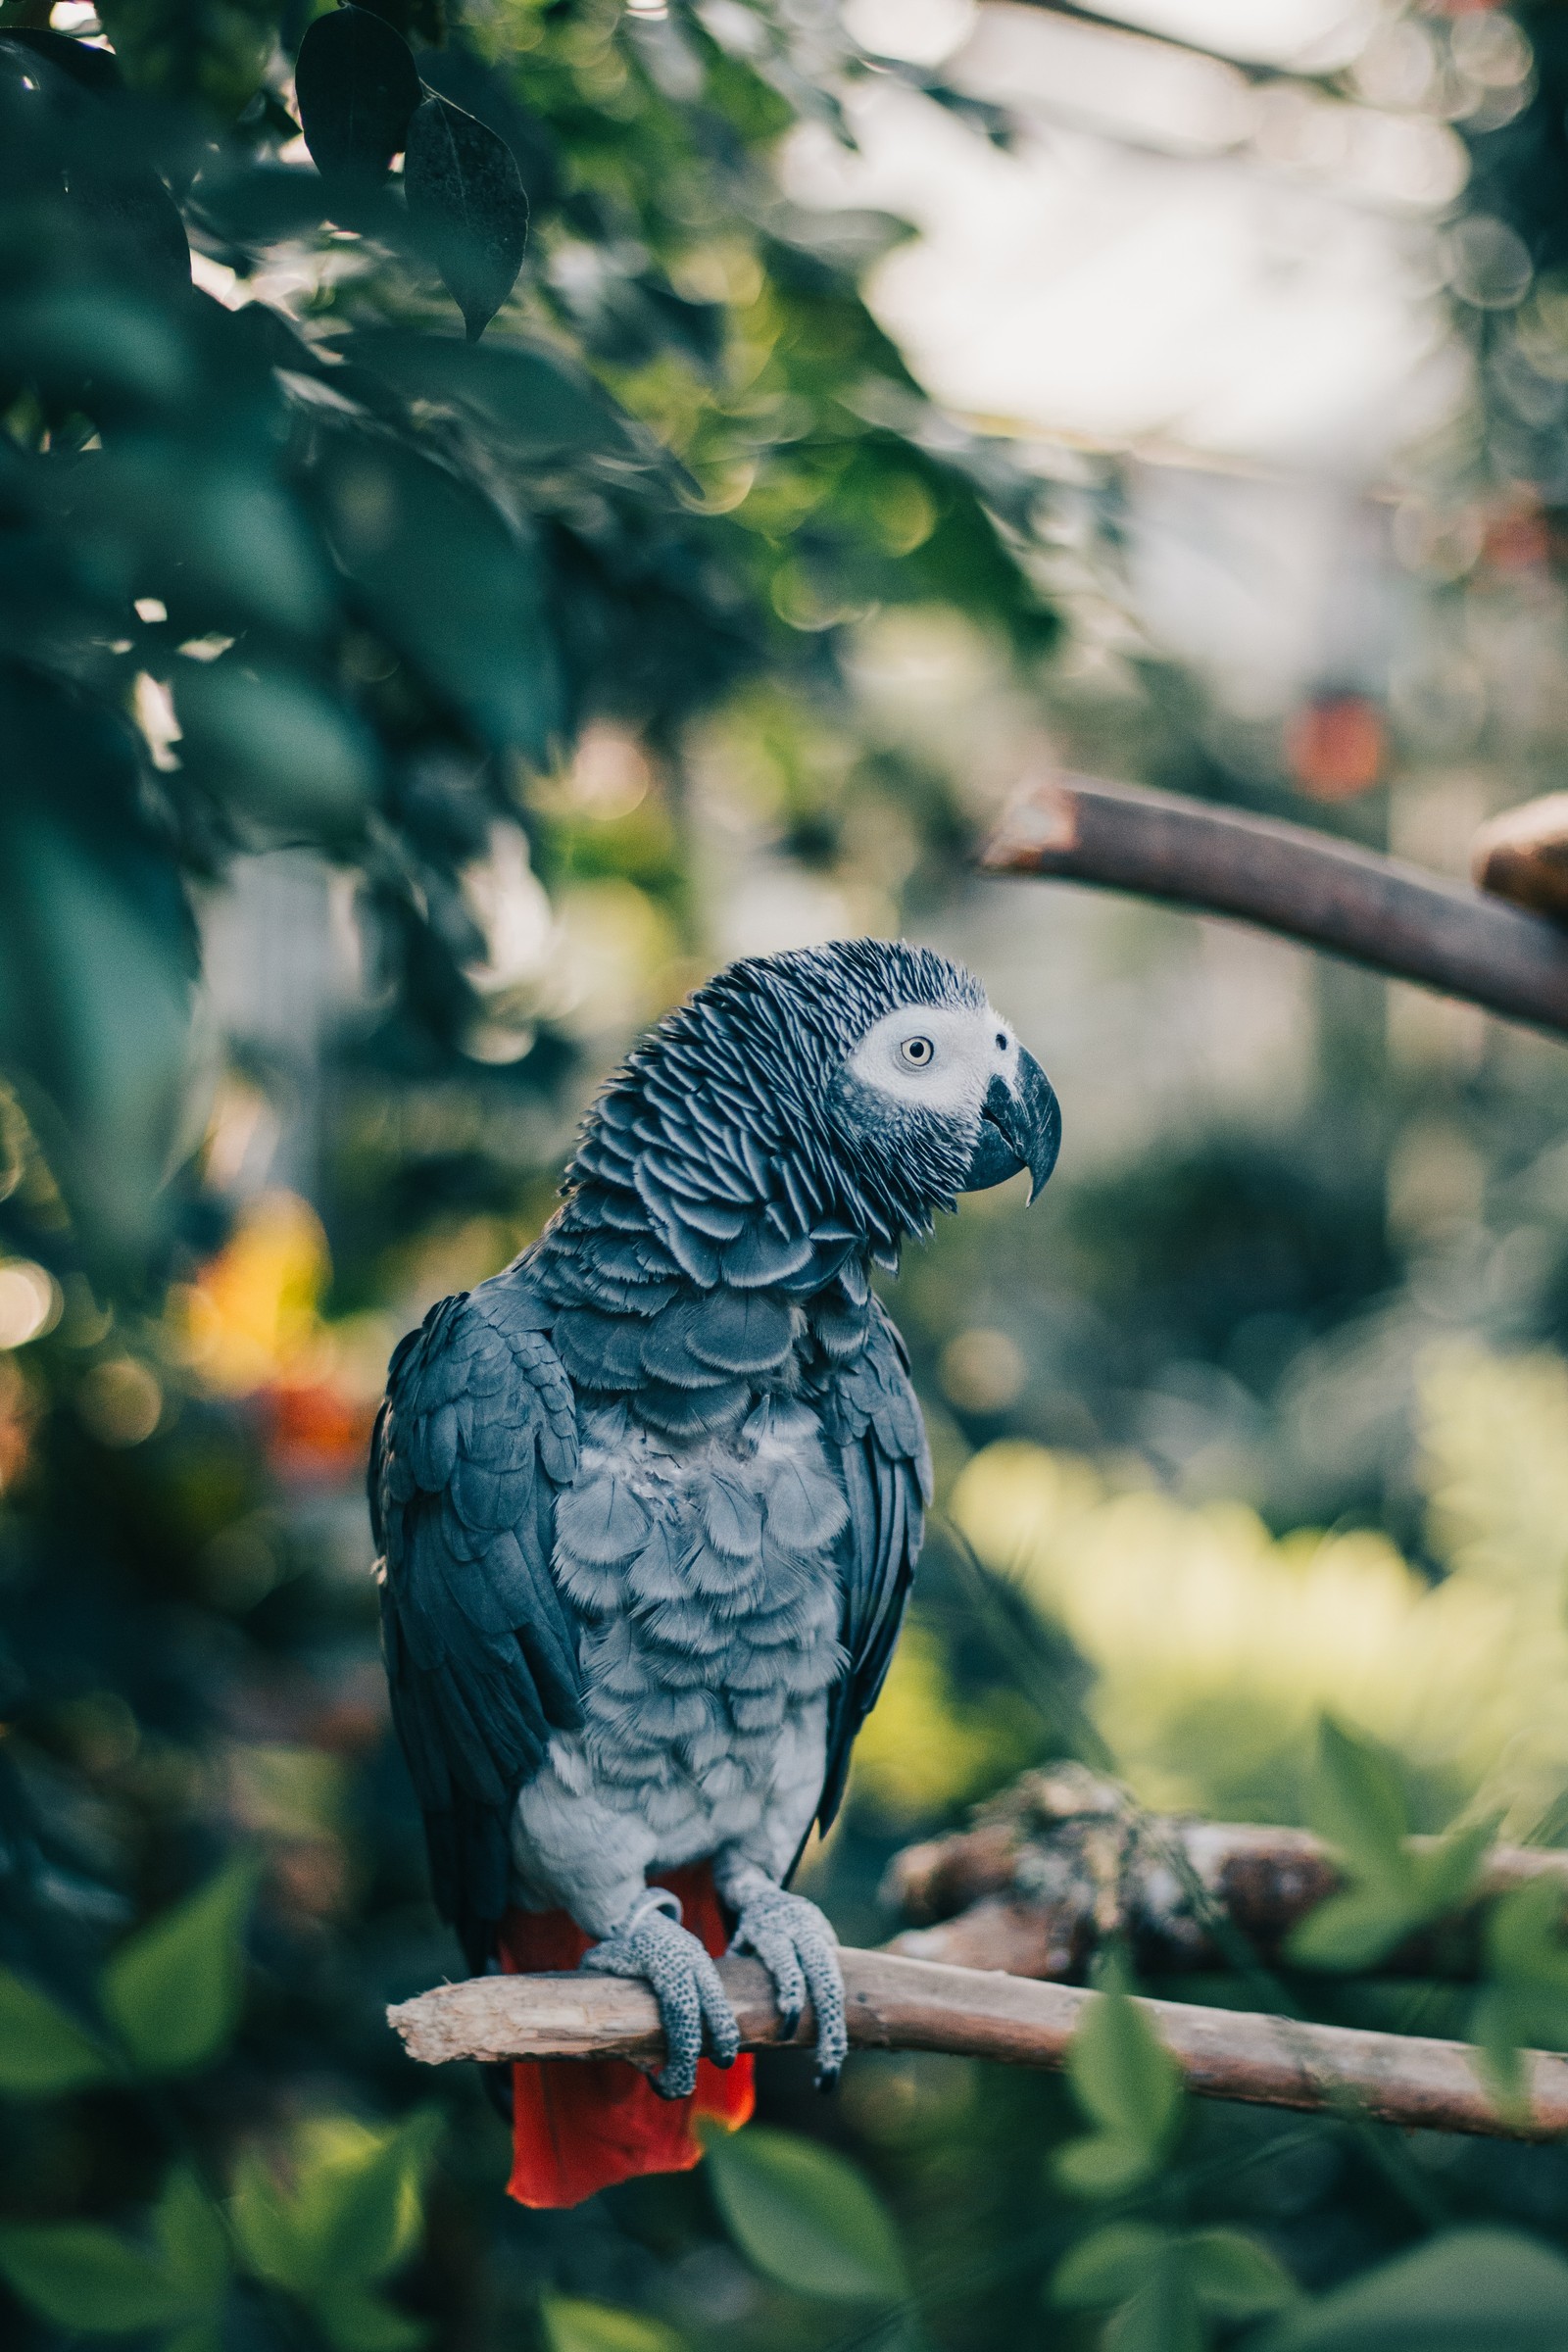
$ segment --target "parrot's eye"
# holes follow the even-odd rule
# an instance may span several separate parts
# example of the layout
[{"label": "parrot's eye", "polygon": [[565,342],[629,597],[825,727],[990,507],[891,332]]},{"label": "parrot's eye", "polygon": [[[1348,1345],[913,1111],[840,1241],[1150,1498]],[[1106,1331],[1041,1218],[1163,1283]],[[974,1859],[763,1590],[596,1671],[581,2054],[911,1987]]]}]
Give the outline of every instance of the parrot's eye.
[{"label": "parrot's eye", "polygon": [[902,1060],[911,1068],[922,1069],[930,1065],[934,1057],[935,1049],[931,1040],[923,1036],[914,1036],[902,1041],[899,1049]]}]

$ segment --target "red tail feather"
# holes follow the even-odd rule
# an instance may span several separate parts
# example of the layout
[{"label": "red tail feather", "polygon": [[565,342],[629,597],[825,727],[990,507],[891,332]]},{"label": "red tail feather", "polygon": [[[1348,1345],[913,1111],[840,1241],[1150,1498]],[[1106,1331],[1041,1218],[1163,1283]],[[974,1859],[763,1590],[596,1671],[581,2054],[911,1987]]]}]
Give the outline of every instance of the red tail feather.
[{"label": "red tail feather", "polygon": [[[625,2060],[521,2062],[514,2067],[514,2165],[509,2193],[529,2207],[567,2207],[619,2180],[650,2174],[692,2169],[703,2155],[694,2128],[697,2117],[711,2117],[736,2130],[750,2119],[755,2105],[754,2060],[742,2055],[727,2072],[701,2059],[694,2095],[678,2102],[661,2099],[641,2071]],[[508,1974],[573,1970],[592,1940],[564,1910],[541,1914],[513,1910],[503,1924],[499,1955]],[[669,1873],[657,1881],[681,1899],[683,1922],[715,1957],[726,1948],[727,1934],[708,1863]]]}]

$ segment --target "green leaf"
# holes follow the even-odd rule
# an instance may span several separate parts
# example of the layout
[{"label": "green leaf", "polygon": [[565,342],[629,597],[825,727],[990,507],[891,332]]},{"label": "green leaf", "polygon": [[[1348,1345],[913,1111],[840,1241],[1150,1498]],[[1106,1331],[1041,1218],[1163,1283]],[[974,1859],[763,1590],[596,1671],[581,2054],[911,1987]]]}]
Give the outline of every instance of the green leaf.
[{"label": "green leaf", "polygon": [[510,294],[521,266],[528,225],[528,204],[514,156],[496,132],[441,96],[431,95],[417,108],[409,129],[404,180],[411,224],[464,317],[469,339],[476,339]]},{"label": "green leaf", "polygon": [[801,2293],[836,2301],[877,2303],[897,2301],[907,2291],[907,2274],[894,2227],[882,2203],[858,2170],[841,2156],[795,2134],[754,2127],[737,2133],[706,2134],[708,2177],[721,2216],[741,2251],[764,2277]]},{"label": "green leaf", "polygon": [[1281,2310],[1297,2298],[1295,2283],[1267,2249],[1240,2232],[1219,2229],[1180,2234],[1146,2222],[1107,2224],[1075,2246],[1058,2267],[1051,2285],[1052,2301],[1065,2308],[1091,2309],[1126,2302],[1146,2292],[1155,2268],[1167,2288],[1176,2279],[1200,2311],[1225,2321],[1253,2318]]},{"label": "green leaf", "polygon": [[1495,1837],[1497,1825],[1495,1818],[1486,1818],[1463,1828],[1449,1831],[1432,1850],[1411,1855],[1420,1905],[1425,1919],[1440,1919],[1461,1909],[1473,1895],[1481,1865]]},{"label": "green leaf", "polygon": [[1536,1880],[1498,1898],[1491,1907],[1486,1924],[1485,1956],[1489,1981],[1478,1996],[1470,2021],[1471,2035],[1483,2053],[1485,2072],[1504,2113],[1517,2109],[1524,2096],[1525,2075],[1520,2053],[1525,2048],[1568,2049],[1568,1945],[1561,1936],[1565,1886],[1554,1873]]},{"label": "green leaf", "polygon": [[290,2193],[259,2151],[243,2153],[235,2162],[229,2217],[244,2267],[254,2278],[295,2291],[308,2292],[320,2282],[320,2268],[315,2247]]},{"label": "green leaf", "polygon": [[91,217],[107,246],[115,249],[133,273],[157,273],[173,292],[189,287],[192,261],[182,216],[158,174],[150,169],[136,169],[112,156],[106,167],[98,168],[78,162],[71,168],[70,185],[73,202]]},{"label": "green leaf", "polygon": [[1299,2293],[1293,2278],[1269,2250],[1254,2239],[1232,2230],[1216,2229],[1194,2232],[1182,2240],[1182,2256],[1200,2306],[1204,2312],[1225,2320],[1247,2320],[1282,2310],[1297,2301]]},{"label": "green leaf", "polygon": [[1488,1974],[1508,1984],[1557,1996],[1568,2005],[1568,1944],[1563,1936],[1564,1911],[1568,1890],[1556,1873],[1543,1876],[1496,1899],[1489,1912],[1485,1939]]},{"label": "green leaf", "polygon": [[1104,2225],[1077,2243],[1059,2263],[1051,2282],[1051,2301],[1066,2309],[1093,2309],[1122,2302],[1137,2292],[1147,2279],[1150,2268],[1171,2241],[1171,2232],[1151,2223],[1129,2222]]},{"label": "green leaf", "polygon": [[308,2172],[320,2229],[323,2253],[329,2276],[365,2280],[380,2278],[397,2267],[415,2249],[422,2225],[421,2183],[442,2127],[438,2112],[422,2109],[380,2134],[339,2125],[315,2144],[319,2151]]},{"label": "green leaf", "polygon": [[375,783],[376,756],[372,739],[348,713],[307,680],[279,666],[231,659],[178,663],[173,680],[174,705],[184,736],[181,760],[230,808],[252,848],[270,847],[276,838],[341,845],[360,830]]},{"label": "green leaf", "polygon": [[110,52],[68,35],[48,30],[7,25],[0,34],[1,42],[30,51],[33,56],[44,60],[82,88],[100,96],[121,91],[124,85],[118,62]]},{"label": "green leaf", "polygon": [[83,2224],[0,2229],[0,2272],[15,2292],[56,2327],[98,2332],[125,2332],[172,2324],[190,2317],[193,2302],[188,2292],[168,2275],[160,2258],[109,2230]]},{"label": "green leaf", "polygon": [[1171,2253],[1158,2261],[1152,2278],[1110,2319],[1103,2335],[1104,2352],[1206,2352],[1206,2338],[1192,2285],[1177,2256]]},{"label": "green leaf", "polygon": [[1124,1972],[1114,1964],[1104,1975],[1102,1989],[1087,2004],[1068,2050],[1066,2072],[1076,2099],[1087,2117],[1105,2131],[1152,2140],[1165,2138],[1176,2118],[1181,2100],[1181,2074],[1147,2012],[1129,1995]]},{"label": "green leaf", "polygon": [[98,2042],[65,2010],[11,1970],[0,1967],[0,2092],[23,2097],[51,2096],[103,2081],[113,2072],[112,2061]]},{"label": "green leaf", "polygon": [[624,461],[643,453],[635,427],[587,371],[554,349],[511,336],[475,345],[451,337],[387,328],[368,328],[358,331],[344,346],[346,357],[373,368],[413,397],[460,406],[499,430],[514,456],[537,461],[599,452]]},{"label": "green leaf", "polygon": [[245,2263],[256,2276],[311,2298],[348,2286],[362,2287],[390,2272],[415,2248],[422,2224],[420,2182],[441,2125],[438,2115],[422,2110],[400,2125],[376,2133],[347,2117],[318,2118],[296,2133],[290,2152],[292,2180],[286,2184],[257,2153],[244,2157],[236,2168],[231,2219]]},{"label": "green leaf", "polygon": [[0,795],[0,1069],[13,1079],[95,1265],[113,1274],[141,1264],[163,1231],[159,1197],[182,1116],[193,962],[189,915],[165,845],[146,823],[141,778],[130,731],[118,717],[35,675],[0,668],[0,741],[5,747],[5,790]]},{"label": "green leaf", "polygon": [[1541,2037],[1531,2031],[1532,2021],[1525,2007],[1504,1989],[1494,1987],[1482,1991],[1471,2013],[1470,2036],[1478,2046],[1482,2072],[1502,2114],[1521,2118],[1527,2106],[1523,2049],[1539,2044]]},{"label": "green leaf", "polygon": [[1559,2352],[1568,2338],[1568,2260],[1528,2236],[1507,2229],[1453,2230],[1330,2293],[1266,2336],[1266,2352]]},{"label": "green leaf", "polygon": [[1146,2011],[1129,1996],[1125,1967],[1118,1955],[1111,1955],[1101,1975],[1102,1988],[1085,2007],[1067,2052],[1066,2071],[1076,2103],[1097,2130],[1055,2151],[1051,2165],[1057,2181],[1075,2194],[1091,2197],[1117,2196],[1151,2177],[1161,2165],[1179,2120],[1183,2096],[1180,2072]]},{"label": "green leaf", "polygon": [[197,2320],[179,2328],[163,2341],[159,2352],[223,2352],[223,2329],[220,2315]]},{"label": "green leaf", "polygon": [[424,95],[412,53],[400,34],[379,17],[361,7],[345,6],[314,20],[300,44],[295,71],[295,95],[307,147],[323,177],[351,188],[369,189],[384,179],[392,160],[406,145],[411,120]]},{"label": "green leaf", "polygon": [[1297,1924],[1285,1941],[1288,1959],[1301,1966],[1349,1971],[1367,1969],[1404,1939],[1420,1922],[1421,1914],[1408,1898],[1380,1885],[1359,1885],[1330,1896]]},{"label": "green leaf", "polygon": [[412,2352],[428,2340],[430,2326],[402,2312],[366,2287],[350,2283],[320,2291],[311,2298],[309,2307],[321,2331],[340,2352]]},{"label": "green leaf", "polygon": [[649,2317],[590,2301],[547,2295],[540,2305],[546,2352],[684,2352],[685,2339],[673,2329]]},{"label": "green leaf", "polygon": [[378,628],[439,696],[448,699],[493,743],[517,746],[533,759],[544,760],[561,715],[561,683],[536,545],[483,497],[438,466],[407,451],[354,444],[345,438],[336,443],[319,482],[335,551]]},{"label": "green leaf", "polygon": [[228,2238],[220,2219],[193,2172],[182,2165],[171,2174],[153,2215],[153,2235],[167,2278],[186,2292],[191,2304],[217,2304],[225,2292],[229,2275]]},{"label": "green leaf", "polygon": [[259,1874],[255,1860],[240,1857],[198,1891],[137,1932],[112,1958],[101,1975],[101,1996],[105,2012],[121,2035],[135,2066],[151,2075],[181,2071],[209,2059],[226,2042],[238,2018],[243,1988],[243,1936]]},{"label": "green leaf", "polygon": [[87,289],[65,284],[0,304],[0,328],[14,374],[32,374],[63,391],[79,385],[84,377],[147,403],[172,403],[189,388],[194,357],[178,323],[137,289]]},{"label": "green leaf", "polygon": [[1412,1873],[1404,1842],[1410,1829],[1402,1787],[1394,1761],[1382,1750],[1350,1734],[1326,1715],[1320,1722],[1317,1761],[1310,1791],[1309,1820],[1320,1836],[1342,1854],[1354,1877],[1392,1888],[1408,1886]]},{"label": "green leaf", "polygon": [[1147,2181],[1159,2168],[1163,2150],[1144,2137],[1105,2132],[1089,2133],[1056,2149],[1052,2157],[1052,2172],[1058,2184],[1074,2194],[1088,2198],[1109,2198],[1119,2196]]},{"label": "green leaf", "polygon": [[[98,464],[73,478],[71,522],[87,546],[125,545],[147,585],[208,614],[208,628],[232,636],[254,621],[317,643],[335,617],[318,545],[296,499],[269,470],[266,446],[242,452],[220,443],[185,452],[174,435],[148,434],[114,441]],[[176,470],[180,476],[177,494],[171,487]]]}]

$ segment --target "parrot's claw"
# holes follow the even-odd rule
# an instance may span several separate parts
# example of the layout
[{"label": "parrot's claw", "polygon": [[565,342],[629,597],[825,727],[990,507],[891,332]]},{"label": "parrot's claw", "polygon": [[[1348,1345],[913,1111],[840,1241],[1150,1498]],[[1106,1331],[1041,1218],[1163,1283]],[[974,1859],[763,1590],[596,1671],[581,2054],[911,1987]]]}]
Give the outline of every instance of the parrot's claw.
[{"label": "parrot's claw", "polygon": [[642,1979],[650,1985],[660,2008],[666,2042],[666,2063],[651,2079],[658,2094],[670,2100],[692,2096],[706,2036],[708,2052],[719,2067],[728,2067],[740,2051],[739,2028],[713,1962],[701,1941],[664,1909],[640,1904],[621,1928],[588,1950],[579,1965],[584,1972]]},{"label": "parrot's claw", "polygon": [[818,2088],[833,2088],[848,2051],[845,1995],[836,1936],[824,1914],[813,1902],[770,1886],[745,1899],[730,1950],[754,1953],[770,1975],[786,2034],[792,2034],[809,1998],[817,2026],[816,2078]]}]

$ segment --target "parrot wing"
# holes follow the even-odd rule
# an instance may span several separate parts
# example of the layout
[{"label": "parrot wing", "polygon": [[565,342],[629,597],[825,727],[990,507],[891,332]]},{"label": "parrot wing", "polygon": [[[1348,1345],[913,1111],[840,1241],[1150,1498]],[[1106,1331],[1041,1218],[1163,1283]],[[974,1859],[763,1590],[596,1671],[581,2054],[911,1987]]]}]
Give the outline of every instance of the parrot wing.
[{"label": "parrot wing", "polygon": [[841,1803],[855,1739],[881,1691],[906,1609],[923,1535],[923,1510],[931,1495],[930,1456],[920,1410],[908,1375],[908,1357],[896,1327],[873,1295],[866,1347],[854,1361],[839,1370],[822,1409],[825,1432],[840,1460],[850,1513],[841,1547],[843,1590],[841,1640],[850,1663],[830,1698],[825,1778],[816,1820],[825,1834]]},{"label": "parrot wing", "polygon": [[505,1277],[438,1304],[396,1350],[372,1445],[368,1486],[372,1525],[382,1560],[382,1625],[393,1716],[424,1820],[437,1906],[459,1932],[471,1967],[482,1967],[508,1900],[510,1824],[517,1791],[538,1767],[553,1730],[580,1724],[580,1679],[573,1633],[551,1568],[555,1496],[576,1472],[577,1433],[573,1392],[525,1283]]}]

